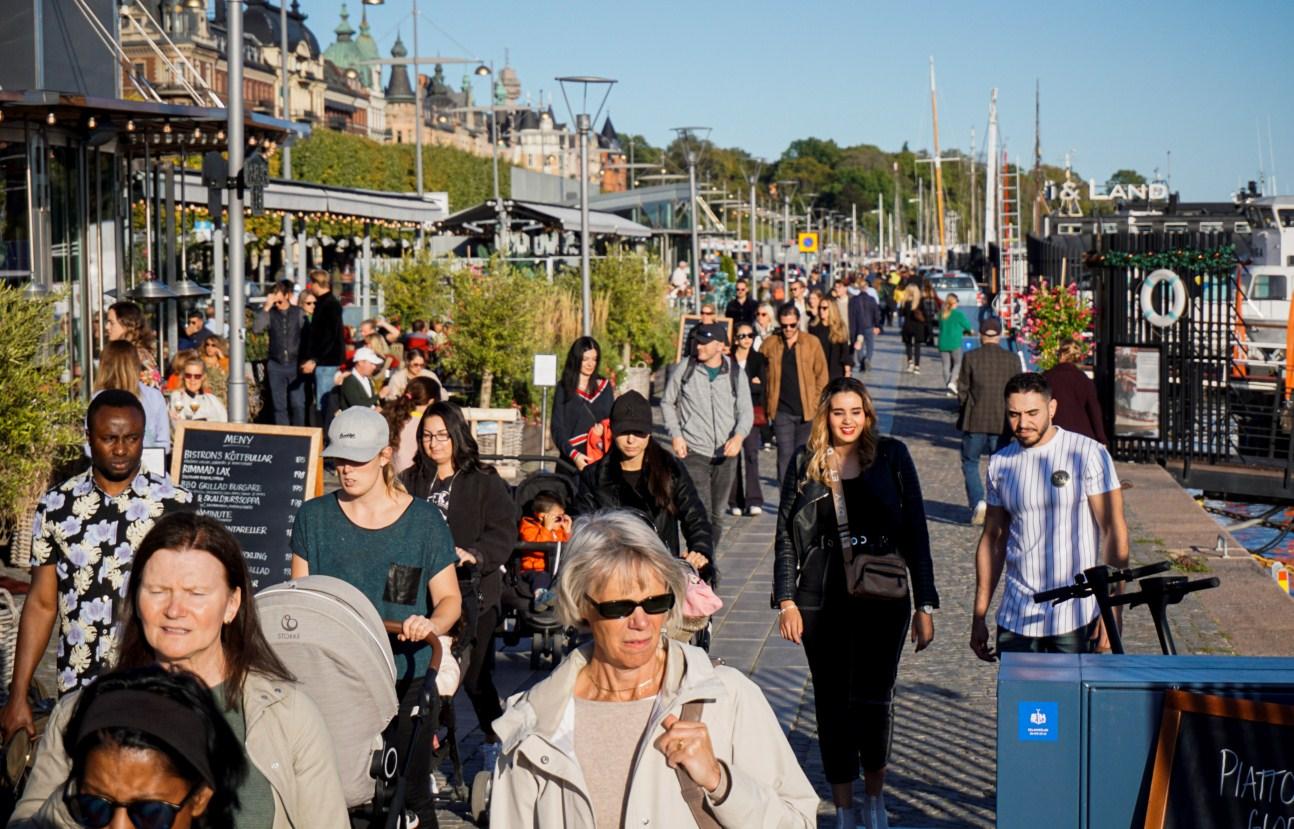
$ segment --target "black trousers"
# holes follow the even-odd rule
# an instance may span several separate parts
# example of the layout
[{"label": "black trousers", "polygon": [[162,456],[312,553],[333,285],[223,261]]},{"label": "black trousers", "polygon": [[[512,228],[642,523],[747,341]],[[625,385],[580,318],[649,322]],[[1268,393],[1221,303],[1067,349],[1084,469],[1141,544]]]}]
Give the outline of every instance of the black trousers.
[{"label": "black trousers", "polygon": [[497,573],[484,578],[482,585],[480,611],[477,621],[469,662],[464,671],[461,684],[471,703],[483,733],[489,742],[494,738],[492,723],[502,715],[503,711],[493,679],[496,641],[495,632],[500,616],[501,579]]},{"label": "black trousers", "polygon": [[[417,741],[411,748],[407,770],[406,809],[415,812],[419,818],[419,829],[438,826],[433,796],[430,787],[430,776],[432,772],[433,744],[432,738],[437,729],[437,722],[425,719]],[[396,688],[399,703],[396,737],[396,746],[402,752],[408,745],[414,730],[413,709],[419,705],[423,681],[422,675],[398,681]],[[426,717],[430,712],[420,712]]]},{"label": "black trousers", "polygon": [[759,456],[762,446],[762,440],[759,427],[755,427],[744,439],[742,453],[739,457],[743,469],[734,478],[728,501],[729,507],[738,507],[763,506],[763,497],[759,477]]},{"label": "black trousers", "polygon": [[877,772],[887,766],[893,731],[892,703],[899,661],[907,636],[911,613],[910,599],[876,600],[829,595],[822,610],[801,610],[804,622],[803,642],[812,677],[819,743],[826,777],[830,784],[850,783],[858,778],[860,769]]}]

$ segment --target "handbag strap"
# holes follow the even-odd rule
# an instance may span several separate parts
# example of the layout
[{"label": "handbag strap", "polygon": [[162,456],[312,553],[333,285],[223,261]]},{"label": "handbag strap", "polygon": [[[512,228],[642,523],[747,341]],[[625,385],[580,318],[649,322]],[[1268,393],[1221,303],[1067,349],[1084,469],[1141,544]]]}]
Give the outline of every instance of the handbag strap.
[{"label": "handbag strap", "polygon": [[[833,458],[830,474],[830,487],[835,513],[842,555],[853,548],[850,542],[851,535],[846,505],[837,465]],[[887,447],[887,440],[883,438],[877,444],[877,459],[884,462],[889,467],[899,499],[899,515],[901,520],[904,504],[904,490],[902,476],[893,461],[892,454]]]},{"label": "handbag strap", "polygon": [[[676,771],[683,797],[696,822],[699,829],[723,829],[715,818],[705,807],[705,791],[688,774],[683,767],[679,766]],[[683,703],[680,720],[695,722],[700,721],[704,702],[698,700]]]}]

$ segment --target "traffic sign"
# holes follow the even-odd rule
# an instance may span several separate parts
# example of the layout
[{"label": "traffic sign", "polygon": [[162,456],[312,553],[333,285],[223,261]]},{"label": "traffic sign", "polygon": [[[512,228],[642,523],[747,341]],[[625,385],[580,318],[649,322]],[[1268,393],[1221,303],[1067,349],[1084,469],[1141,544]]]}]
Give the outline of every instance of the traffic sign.
[{"label": "traffic sign", "polygon": [[798,234],[798,243],[799,251],[803,253],[814,253],[818,251],[819,247],[819,237],[817,232],[804,232]]}]

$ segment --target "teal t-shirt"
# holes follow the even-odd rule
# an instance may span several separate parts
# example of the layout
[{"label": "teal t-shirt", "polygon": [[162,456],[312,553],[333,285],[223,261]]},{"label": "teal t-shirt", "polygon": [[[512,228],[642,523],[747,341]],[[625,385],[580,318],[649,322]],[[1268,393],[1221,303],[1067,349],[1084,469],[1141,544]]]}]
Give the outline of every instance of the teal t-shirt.
[{"label": "teal t-shirt", "polygon": [[976,333],[963,313],[960,308],[954,308],[947,318],[939,319],[938,350],[944,352],[956,351],[961,349],[963,336]]},{"label": "teal t-shirt", "polygon": [[[272,829],[276,810],[272,785],[248,756],[247,761],[248,774],[238,789],[239,805],[236,816],[237,829]],[[231,710],[226,707],[223,684],[210,689],[221,712],[239,740],[245,744],[246,738],[246,728],[245,713],[241,706]]]},{"label": "teal t-shirt", "polygon": [[[402,621],[411,615],[430,615],[433,606],[427,584],[433,576],[457,562],[452,535],[437,507],[416,497],[397,520],[385,528],[371,530],[357,526],[342,511],[336,493],[305,501],[295,517],[291,542],[292,552],[306,560],[311,574],[338,577],[359,589],[374,605],[384,620]],[[406,643],[390,638],[400,677],[422,676],[428,666],[432,650],[424,643]]]}]

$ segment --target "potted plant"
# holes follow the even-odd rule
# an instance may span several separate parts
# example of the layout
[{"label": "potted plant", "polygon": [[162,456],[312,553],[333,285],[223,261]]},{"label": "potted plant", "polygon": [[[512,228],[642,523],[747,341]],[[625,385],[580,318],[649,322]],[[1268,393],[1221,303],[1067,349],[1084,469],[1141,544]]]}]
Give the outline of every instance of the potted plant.
[{"label": "potted plant", "polygon": [[1093,316],[1092,308],[1080,295],[1076,284],[1049,286],[1044,280],[1029,289],[1024,324],[1022,330],[1025,337],[1030,343],[1040,370],[1045,371],[1057,365],[1060,346],[1072,341],[1084,344],[1084,357],[1090,350],[1090,344],[1082,337],[1090,328]]}]

